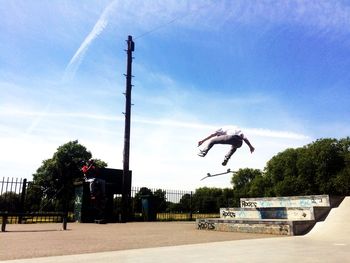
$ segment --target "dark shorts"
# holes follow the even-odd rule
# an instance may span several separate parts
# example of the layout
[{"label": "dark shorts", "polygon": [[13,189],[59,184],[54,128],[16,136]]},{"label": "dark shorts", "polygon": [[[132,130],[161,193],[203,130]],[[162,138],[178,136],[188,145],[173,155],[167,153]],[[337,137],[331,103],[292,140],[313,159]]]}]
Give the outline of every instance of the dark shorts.
[{"label": "dark shorts", "polygon": [[231,144],[237,148],[240,148],[241,147],[243,143],[243,138],[242,140],[241,136],[237,135],[233,135],[231,140],[232,142]]}]

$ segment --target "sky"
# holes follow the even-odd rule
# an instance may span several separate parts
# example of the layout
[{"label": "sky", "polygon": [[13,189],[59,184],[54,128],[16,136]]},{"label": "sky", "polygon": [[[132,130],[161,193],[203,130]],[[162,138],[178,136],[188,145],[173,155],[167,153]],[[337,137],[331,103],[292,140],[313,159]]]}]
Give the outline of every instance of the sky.
[{"label": "sky", "polygon": [[[128,35],[133,37],[135,45],[132,73],[133,77],[130,152],[130,168],[133,173],[133,186],[166,189],[193,190],[202,187],[231,187],[231,174],[200,180],[208,173],[220,173],[230,169],[234,171],[243,168],[263,169],[272,157],[288,148],[301,147],[322,138],[344,138],[350,135],[350,125],[348,120],[350,95],[350,1],[332,0],[286,0],[282,1],[232,0],[140,0],[136,1],[116,0],[52,0],[48,1],[30,0],[0,0],[0,177],[31,178],[44,160],[51,158],[59,146],[74,140],[85,146],[93,156],[108,163],[108,167],[122,169],[123,163],[125,93],[126,53]],[[251,154],[247,145],[243,145],[233,156],[225,168],[220,164],[231,146],[215,145],[205,158],[198,157],[197,142],[221,127],[227,125],[240,128],[255,148],[255,152]]]}]

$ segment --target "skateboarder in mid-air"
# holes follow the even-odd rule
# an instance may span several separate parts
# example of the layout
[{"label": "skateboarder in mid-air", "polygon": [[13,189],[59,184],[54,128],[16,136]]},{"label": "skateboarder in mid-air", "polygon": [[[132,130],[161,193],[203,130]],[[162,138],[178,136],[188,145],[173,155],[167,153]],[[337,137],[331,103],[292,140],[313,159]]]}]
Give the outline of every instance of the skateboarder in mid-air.
[{"label": "skateboarder in mid-air", "polygon": [[216,144],[227,144],[232,146],[230,150],[226,155],[224,160],[222,163],[223,166],[225,166],[230,158],[235,152],[236,150],[242,146],[243,141],[249,146],[251,154],[252,153],[253,153],[255,149],[241,131],[241,130],[228,129],[224,129],[220,128],[219,130],[215,131],[215,132],[204,139],[198,142],[198,146],[200,146],[206,141],[210,139],[210,140],[206,146],[203,150],[200,150],[199,156],[201,157],[205,157],[205,156],[212,147]]}]

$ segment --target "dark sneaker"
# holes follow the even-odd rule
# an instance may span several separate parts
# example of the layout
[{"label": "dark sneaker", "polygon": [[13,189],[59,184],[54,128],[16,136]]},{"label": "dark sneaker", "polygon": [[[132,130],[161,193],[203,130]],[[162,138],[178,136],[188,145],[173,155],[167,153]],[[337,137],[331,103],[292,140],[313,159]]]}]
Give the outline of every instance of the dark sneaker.
[{"label": "dark sneaker", "polygon": [[228,160],[225,159],[222,163],[223,166],[227,166],[226,165],[228,161]]}]

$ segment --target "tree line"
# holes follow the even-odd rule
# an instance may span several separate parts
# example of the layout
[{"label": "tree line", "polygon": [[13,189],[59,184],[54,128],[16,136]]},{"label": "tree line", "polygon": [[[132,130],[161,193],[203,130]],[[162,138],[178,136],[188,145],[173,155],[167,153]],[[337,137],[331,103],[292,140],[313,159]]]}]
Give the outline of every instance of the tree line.
[{"label": "tree line", "polygon": [[199,188],[191,195],[187,194],[183,196],[178,204],[174,204],[177,210],[182,210],[187,211],[191,208],[193,212],[211,213],[213,212],[217,213],[221,207],[240,207],[240,198],[287,196],[314,195],[325,194],[339,196],[343,196],[350,195],[350,137],[337,140],[329,138],[319,139],[305,146],[297,148],[289,148],[275,155],[268,161],[266,166],[263,170],[248,168],[240,169],[232,176],[231,180],[232,188],[209,188],[207,187]]},{"label": "tree line", "polygon": [[[133,200],[135,211],[141,211],[141,196],[148,195],[152,196],[159,212],[175,211],[186,212],[217,213],[220,207],[238,207],[240,197],[251,197],[309,195],[323,194],[334,195],[350,195],[350,137],[337,140],[329,138],[319,139],[303,147],[287,149],[277,154],[270,159],[263,170],[249,168],[239,169],[231,178],[232,187],[223,189],[203,187],[196,189],[192,194],[184,194],[178,203],[168,202],[165,191],[160,189],[153,192],[145,187],[141,188]],[[27,194],[25,207],[34,211],[41,209],[61,210],[64,205],[68,205],[69,209],[73,209],[74,188],[73,183],[77,180],[83,180],[83,175],[80,169],[85,162],[92,158],[92,153],[76,140],[60,146],[50,159],[44,160],[40,166],[33,175],[33,182],[27,186]],[[16,193],[1,193],[0,198],[0,206],[10,198],[15,205]],[[107,162],[94,158],[97,168],[107,167]],[[62,200],[69,200],[63,203]]]}]

